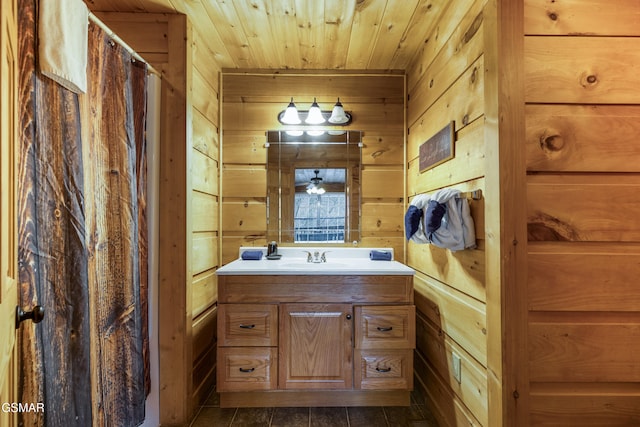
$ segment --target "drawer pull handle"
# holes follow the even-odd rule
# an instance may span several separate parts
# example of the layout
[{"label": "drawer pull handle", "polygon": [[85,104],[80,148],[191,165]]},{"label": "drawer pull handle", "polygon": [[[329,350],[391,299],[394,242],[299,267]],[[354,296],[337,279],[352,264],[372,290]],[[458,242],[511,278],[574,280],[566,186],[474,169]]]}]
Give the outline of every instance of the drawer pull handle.
[{"label": "drawer pull handle", "polygon": [[380,372],[381,373],[387,373],[391,371],[391,367],[385,368],[376,367],[376,371]]},{"label": "drawer pull handle", "polygon": [[248,325],[242,324],[240,324],[239,327],[245,329],[251,329],[255,328],[255,324]]},{"label": "drawer pull handle", "polygon": [[246,373],[250,373],[254,371],[256,369],[253,367],[251,368],[239,368],[240,372]]},{"label": "drawer pull handle", "polygon": [[392,330],[394,328],[392,327],[377,327],[378,330],[382,332],[387,332]]}]

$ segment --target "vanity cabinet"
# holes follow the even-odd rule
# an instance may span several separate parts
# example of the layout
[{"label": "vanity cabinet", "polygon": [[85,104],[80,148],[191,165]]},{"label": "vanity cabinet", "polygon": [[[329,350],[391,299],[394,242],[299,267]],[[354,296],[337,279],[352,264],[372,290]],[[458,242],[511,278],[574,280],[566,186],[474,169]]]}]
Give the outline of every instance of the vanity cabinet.
[{"label": "vanity cabinet", "polygon": [[222,407],[281,406],[363,406],[372,405],[405,406],[410,404],[410,391],[413,387],[413,351],[415,347],[415,312],[412,276],[402,275],[220,275],[219,284],[217,385]]}]

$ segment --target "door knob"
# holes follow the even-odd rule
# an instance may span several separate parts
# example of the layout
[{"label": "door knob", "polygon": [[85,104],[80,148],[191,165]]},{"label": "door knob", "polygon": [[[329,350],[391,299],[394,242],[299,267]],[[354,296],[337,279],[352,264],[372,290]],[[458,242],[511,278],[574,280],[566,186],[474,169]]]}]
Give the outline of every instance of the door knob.
[{"label": "door knob", "polygon": [[35,323],[39,323],[43,320],[45,312],[43,307],[39,305],[34,306],[32,311],[25,312],[23,309],[18,306],[16,308],[16,328],[17,330],[21,322],[25,320],[30,319]]}]

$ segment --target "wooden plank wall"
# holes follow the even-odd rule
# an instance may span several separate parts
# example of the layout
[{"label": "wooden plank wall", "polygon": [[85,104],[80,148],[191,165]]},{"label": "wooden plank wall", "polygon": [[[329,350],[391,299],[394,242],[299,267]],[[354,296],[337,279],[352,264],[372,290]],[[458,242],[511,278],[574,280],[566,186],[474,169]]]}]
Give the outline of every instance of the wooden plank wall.
[{"label": "wooden plank wall", "polygon": [[96,13],[100,19],[163,75],[161,169],[161,190],[160,306],[161,422],[169,425],[185,423],[190,419],[196,406],[203,400],[215,381],[216,316],[217,286],[215,271],[219,264],[218,234],[219,230],[219,96],[220,68],[205,43],[202,35],[194,31],[184,15],[109,13]]},{"label": "wooden plank wall", "polygon": [[192,55],[193,61],[193,72],[192,91],[193,95],[192,126],[192,195],[191,204],[192,208],[193,256],[193,278],[190,285],[192,297],[193,341],[193,359],[194,363],[193,380],[193,394],[195,403],[203,403],[214,384],[216,360],[217,278],[214,271],[219,267],[219,173],[220,83],[220,68],[215,61],[213,52],[209,51],[201,33],[194,32],[194,38]]},{"label": "wooden plank wall", "polygon": [[404,259],[403,237],[404,155],[404,75],[396,73],[380,74],[358,74],[326,72],[290,73],[284,70],[277,73],[261,72],[237,72],[231,70],[223,72],[223,79],[222,206],[222,264],[237,258],[239,246],[266,246],[266,131],[285,128],[277,121],[277,114],[286,107],[293,96],[299,110],[306,110],[315,97],[323,110],[331,110],[339,96],[345,110],[353,113],[353,122],[348,129],[363,131],[362,170],[361,247],[394,247],[397,259]]},{"label": "wooden plank wall", "polygon": [[[408,105],[407,187],[408,201],[415,195],[434,192],[443,188],[454,188],[466,191],[480,189],[485,192],[486,157],[485,126],[485,22],[483,18],[484,0],[451,0],[443,9],[427,42],[407,71],[409,100]],[[485,200],[470,201],[477,239],[477,249],[453,252],[430,245],[407,243],[407,263],[416,270],[415,285],[417,312],[417,349],[415,357],[416,375],[426,390],[426,402],[442,426],[466,425],[489,426],[487,378],[487,298],[485,264]],[[455,158],[423,173],[419,171],[418,147],[452,120],[455,124]],[[461,382],[454,379],[452,360],[453,353],[461,359]]]},{"label": "wooden plank wall", "polygon": [[640,130],[640,39],[638,1],[570,0],[561,2],[525,0],[526,141],[528,182],[528,324],[531,425],[631,426],[640,424],[640,294],[638,283],[640,275],[640,145],[637,141]]}]

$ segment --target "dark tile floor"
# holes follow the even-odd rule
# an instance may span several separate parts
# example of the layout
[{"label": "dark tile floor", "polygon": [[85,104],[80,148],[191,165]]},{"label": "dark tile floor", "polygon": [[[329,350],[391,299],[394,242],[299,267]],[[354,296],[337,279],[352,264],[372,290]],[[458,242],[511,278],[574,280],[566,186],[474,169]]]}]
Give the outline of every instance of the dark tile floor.
[{"label": "dark tile floor", "polygon": [[424,399],[420,390],[415,389],[411,397],[411,407],[378,407],[288,408],[220,408],[218,393],[213,391],[192,422],[190,427],[212,427],[216,426],[239,427],[350,427],[439,427],[433,416],[424,405]]}]

